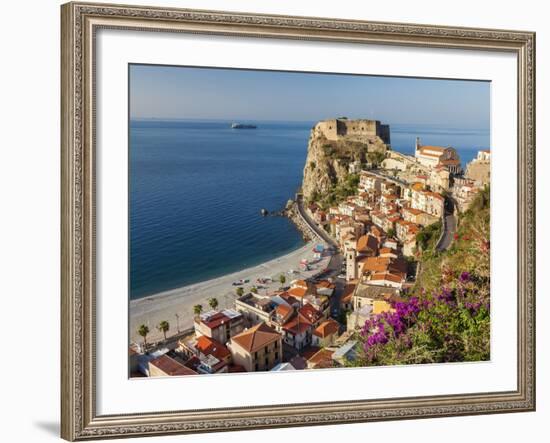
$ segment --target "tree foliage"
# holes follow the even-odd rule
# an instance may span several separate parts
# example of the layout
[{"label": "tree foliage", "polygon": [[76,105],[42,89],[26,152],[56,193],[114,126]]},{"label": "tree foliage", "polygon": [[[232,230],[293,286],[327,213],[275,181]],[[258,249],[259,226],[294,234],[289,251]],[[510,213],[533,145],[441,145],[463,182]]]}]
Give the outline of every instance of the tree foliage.
[{"label": "tree foliage", "polygon": [[162,320],[157,327],[157,329],[163,333],[164,339],[165,341],[166,339],[166,334],[168,331],[170,327],[169,322],[165,320]]},{"label": "tree foliage", "polygon": [[377,151],[372,151],[367,154],[367,158],[370,164],[375,168],[377,167],[382,163],[385,158],[385,154],[383,152]]},{"label": "tree foliage", "polygon": [[193,306],[193,311],[196,316],[198,316],[202,313],[203,309],[203,306],[200,304],[198,304]]},{"label": "tree foliage", "polygon": [[144,324],[143,324],[139,326],[138,331],[137,331],[140,336],[143,337],[144,343],[144,349],[146,352],[147,348],[147,335],[148,335],[150,331],[148,326]]}]

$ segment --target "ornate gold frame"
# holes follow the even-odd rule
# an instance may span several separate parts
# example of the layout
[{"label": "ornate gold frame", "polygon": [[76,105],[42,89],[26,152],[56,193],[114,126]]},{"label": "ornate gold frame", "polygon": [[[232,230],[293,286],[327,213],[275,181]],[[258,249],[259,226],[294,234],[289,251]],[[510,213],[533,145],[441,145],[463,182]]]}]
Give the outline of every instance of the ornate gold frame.
[{"label": "ornate gold frame", "polygon": [[[535,410],[535,34],[530,32],[464,28],[297,17],[83,3],[69,3],[62,6],[61,72],[62,76],[62,214],[62,285],[61,436],[69,441],[113,437],[204,432],[342,423],[524,411]],[[516,391],[443,396],[236,408],[98,416],[95,407],[95,263],[94,76],[94,34],[100,28],[214,34],[258,37],[472,49],[511,52],[517,55],[518,63],[518,348],[518,382]]]}]

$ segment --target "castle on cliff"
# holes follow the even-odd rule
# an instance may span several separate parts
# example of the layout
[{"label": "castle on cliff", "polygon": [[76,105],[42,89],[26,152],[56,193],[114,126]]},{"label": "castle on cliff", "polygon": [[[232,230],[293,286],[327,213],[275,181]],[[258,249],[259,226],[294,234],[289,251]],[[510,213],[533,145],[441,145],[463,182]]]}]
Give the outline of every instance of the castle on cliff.
[{"label": "castle on cliff", "polygon": [[359,141],[369,141],[373,140],[377,137],[381,139],[383,143],[390,144],[390,130],[389,125],[383,124],[379,121],[375,120],[359,119],[349,120],[345,118],[332,119],[320,121],[316,126],[316,131],[320,131],[324,135],[327,140],[333,141],[337,141],[343,138],[352,139],[356,139]]}]

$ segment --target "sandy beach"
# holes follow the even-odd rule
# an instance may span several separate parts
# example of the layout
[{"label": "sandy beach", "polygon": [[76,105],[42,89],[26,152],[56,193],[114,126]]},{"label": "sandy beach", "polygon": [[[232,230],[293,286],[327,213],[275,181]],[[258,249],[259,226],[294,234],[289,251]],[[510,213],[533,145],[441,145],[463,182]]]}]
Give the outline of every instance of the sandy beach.
[{"label": "sandy beach", "polygon": [[[207,300],[213,297],[217,298],[220,308],[233,308],[237,286],[232,286],[233,282],[242,279],[249,279],[249,283],[242,286],[246,292],[253,286],[257,285],[257,278],[271,277],[275,281],[258,290],[260,294],[269,293],[280,287],[279,276],[285,274],[287,284],[293,280],[311,277],[327,267],[331,257],[325,257],[320,261],[312,265],[310,271],[300,271],[299,264],[303,258],[313,262],[313,250],[314,242],[309,242],[302,247],[287,254],[259,265],[213,279],[163,292],[135,300],[130,301],[130,342],[141,342],[142,338],[137,333],[137,328],[142,324],[148,325],[150,332],[147,338],[150,343],[162,338],[162,333],[157,330],[156,325],[165,320],[170,323],[170,329],[167,335],[168,337],[178,332],[178,324],[181,331],[191,327],[193,323],[193,305],[202,304],[204,313],[210,309]],[[291,274],[290,270],[296,271]]]}]

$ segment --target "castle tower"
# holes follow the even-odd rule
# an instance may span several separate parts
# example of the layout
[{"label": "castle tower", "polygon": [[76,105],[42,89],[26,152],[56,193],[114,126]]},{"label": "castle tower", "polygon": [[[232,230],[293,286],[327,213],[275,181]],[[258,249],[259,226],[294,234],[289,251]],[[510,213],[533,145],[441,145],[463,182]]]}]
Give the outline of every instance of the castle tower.
[{"label": "castle tower", "polygon": [[415,148],[415,152],[419,150],[421,146],[420,139],[420,137],[416,137]]}]

